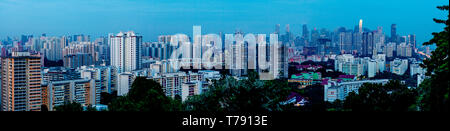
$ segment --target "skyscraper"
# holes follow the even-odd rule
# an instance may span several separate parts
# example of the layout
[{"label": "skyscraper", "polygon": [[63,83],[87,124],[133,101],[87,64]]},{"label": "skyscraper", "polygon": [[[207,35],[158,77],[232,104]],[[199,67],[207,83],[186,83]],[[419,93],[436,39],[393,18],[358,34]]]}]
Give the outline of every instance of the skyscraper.
[{"label": "skyscraper", "polygon": [[364,32],[362,35],[362,55],[365,56],[371,56],[373,53],[374,40],[373,33],[371,32]]},{"label": "skyscraper", "polygon": [[416,49],[416,35],[414,34],[410,34],[409,36],[408,34],[407,43],[408,44],[409,44],[413,46],[413,49]]},{"label": "skyscraper", "polygon": [[397,28],[396,24],[392,24],[391,27],[391,42],[397,43],[397,39],[396,28]]},{"label": "skyscraper", "polygon": [[290,25],[288,23],[286,26],[286,32],[290,32]]},{"label": "skyscraper", "polygon": [[276,24],[275,30],[275,34],[279,34],[280,32],[280,24]]},{"label": "skyscraper", "polygon": [[109,40],[111,47],[111,66],[117,68],[118,72],[118,73],[125,72],[130,72],[134,70],[137,70],[141,68],[141,52],[142,36],[140,36],[136,35],[133,31],[128,31],[130,32],[124,32],[126,33],[121,32],[114,36],[115,35],[111,35],[109,36]]},{"label": "skyscraper", "polygon": [[303,29],[302,34],[302,39],[304,43],[302,43],[306,46],[308,46],[309,39],[308,35],[309,37],[309,32],[307,28],[307,25],[305,24],[303,24],[302,29]]},{"label": "skyscraper", "polygon": [[359,32],[361,33],[363,30],[362,23],[363,25],[363,21],[364,20],[360,19],[359,24]]},{"label": "skyscraper", "polygon": [[41,57],[32,55],[28,52],[13,52],[12,56],[6,57],[2,57],[1,62],[2,62],[1,71],[1,92],[2,102],[1,107],[2,111],[39,111],[41,108],[42,99],[41,98]]},{"label": "skyscraper", "polygon": [[318,30],[315,28],[311,31],[311,45],[308,46],[316,46],[318,41],[316,40],[318,40],[320,36],[318,35],[320,35]]},{"label": "skyscraper", "polygon": [[339,51],[342,53],[351,53],[352,47],[352,38],[353,36],[351,31],[347,31],[345,32],[341,32],[339,35]]}]

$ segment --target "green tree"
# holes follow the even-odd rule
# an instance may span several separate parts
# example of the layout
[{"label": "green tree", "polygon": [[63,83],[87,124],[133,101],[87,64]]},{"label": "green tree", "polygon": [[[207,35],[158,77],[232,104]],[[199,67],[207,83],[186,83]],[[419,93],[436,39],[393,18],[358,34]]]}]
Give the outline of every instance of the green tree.
[{"label": "green tree", "polygon": [[56,106],[54,107],[56,111],[67,112],[79,112],[83,111],[83,108],[81,104],[76,102],[73,102],[65,101],[63,105]]},{"label": "green tree", "polygon": [[[450,89],[450,84],[448,80],[449,68],[448,61],[449,63],[449,46],[448,42],[450,38],[449,33],[449,20],[447,15],[447,20],[433,19],[436,23],[445,24],[446,26],[444,30],[438,33],[434,32],[433,37],[430,41],[424,43],[424,45],[432,45],[436,44],[437,48],[433,51],[430,59],[424,60],[424,64],[422,66],[427,69],[426,75],[430,76],[429,81],[425,85],[420,88],[421,95],[420,99],[420,106],[422,110],[427,111],[436,111],[441,112],[443,111],[448,112],[450,109],[449,93]],[[436,7],[440,10],[446,11],[447,14],[449,10],[449,5],[447,5]]]},{"label": "green tree", "polygon": [[85,111],[93,112],[97,111],[97,109],[91,105],[89,105],[87,106]]},{"label": "green tree", "polygon": [[342,111],[343,109],[343,101],[338,99],[336,100],[332,103],[331,104],[332,109],[333,107],[333,110],[338,111]]},{"label": "green tree", "polygon": [[41,111],[46,112],[48,111],[48,109],[47,105],[43,104],[41,104]]},{"label": "green tree", "polygon": [[159,83],[158,83],[153,80],[146,79],[145,77],[137,77],[134,81],[127,95],[118,97],[114,100],[107,106],[110,111],[181,111],[181,102],[168,97],[164,95],[162,88]]},{"label": "green tree", "polygon": [[316,84],[308,86],[300,91],[299,90],[299,94],[305,97],[308,102],[304,105],[306,106],[299,108],[303,111],[326,111],[327,108],[327,104],[324,100],[324,87],[320,84]]},{"label": "green tree", "polygon": [[402,84],[397,80],[390,80],[386,85],[379,84],[375,84],[365,83],[359,88],[358,93],[352,92],[347,96],[344,102],[344,108],[348,110],[355,111],[412,111],[416,110],[416,96],[418,95],[416,89],[409,89],[406,85]]},{"label": "green tree", "polygon": [[204,111],[208,112],[223,111],[281,111],[283,106],[280,103],[285,100],[291,90],[288,85],[286,80],[272,80],[266,81],[257,79],[259,78],[257,73],[253,71],[249,71],[248,79],[238,80],[232,77],[228,76],[221,79],[212,83],[214,84],[210,86],[208,91],[203,93],[199,95],[189,97],[185,102],[185,109],[189,111]]},{"label": "green tree", "polygon": [[112,92],[111,94],[106,92],[101,92],[100,97],[101,95],[100,104],[102,104],[107,105],[111,103],[113,100],[117,98],[117,91]]}]

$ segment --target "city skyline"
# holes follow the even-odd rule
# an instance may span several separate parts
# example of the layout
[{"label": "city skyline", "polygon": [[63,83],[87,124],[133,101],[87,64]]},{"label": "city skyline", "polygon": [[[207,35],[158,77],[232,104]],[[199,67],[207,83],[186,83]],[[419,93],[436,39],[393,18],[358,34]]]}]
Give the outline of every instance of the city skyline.
[{"label": "city skyline", "polygon": [[[441,18],[445,16],[435,9],[435,5],[442,4],[446,1],[396,1],[388,2],[370,1],[366,2],[354,1],[338,1],[330,0],[326,1],[312,0],[286,1],[282,0],[250,2],[222,1],[206,1],[196,0],[180,1],[176,0],[164,1],[116,1],[106,2],[101,0],[89,1],[68,1],[60,2],[47,0],[38,2],[25,0],[26,1],[7,0],[0,2],[0,18],[5,18],[0,25],[0,38],[4,39],[6,36],[35,35],[45,33],[51,36],[57,36],[79,34],[85,34],[90,35],[94,38],[101,36],[105,36],[109,33],[121,31],[133,30],[143,36],[144,41],[155,41],[159,35],[172,35],[178,33],[192,34],[191,30],[193,25],[201,25],[205,33],[216,33],[220,32],[231,33],[238,29],[248,33],[273,33],[276,24],[280,24],[283,33],[285,24],[290,24],[291,31],[296,35],[301,35],[301,26],[306,23],[310,30],[316,28],[325,28],[332,31],[341,26],[350,29],[357,25],[360,19],[364,20],[363,27],[373,30],[382,25],[384,34],[390,36],[390,24],[397,24],[397,34],[403,35],[416,34],[418,45],[431,39],[431,33],[442,30],[442,25],[434,24],[432,18]],[[117,15],[109,15],[113,13]]]},{"label": "city skyline", "polygon": [[[448,0],[239,0],[17,0],[0,0],[0,112],[7,125],[26,125],[33,128],[48,126],[52,129],[57,126],[86,127],[83,123],[89,123],[101,128],[110,127],[128,127],[147,126],[139,129],[196,128],[267,128],[290,127],[302,129],[311,125],[316,128],[330,127],[334,130],[347,127],[342,125],[370,127],[396,126],[401,121],[413,126],[444,125],[445,115],[427,115],[428,112],[447,113],[450,109],[449,53],[450,28]],[[398,116],[409,111],[416,115]],[[358,115],[362,111],[369,115]]]}]

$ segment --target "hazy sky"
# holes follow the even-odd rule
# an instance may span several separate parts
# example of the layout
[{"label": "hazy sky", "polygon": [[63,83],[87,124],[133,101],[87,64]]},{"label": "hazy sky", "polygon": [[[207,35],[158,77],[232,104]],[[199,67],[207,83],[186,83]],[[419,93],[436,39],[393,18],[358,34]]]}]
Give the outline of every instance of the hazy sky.
[{"label": "hazy sky", "polygon": [[309,29],[318,28],[326,28],[332,31],[341,26],[351,29],[358,24],[359,19],[363,19],[363,26],[370,29],[374,29],[378,26],[382,26],[386,35],[390,35],[390,25],[393,23],[397,24],[397,31],[399,35],[416,34],[418,43],[421,43],[431,38],[431,32],[441,31],[444,26],[433,22],[431,18],[445,18],[448,12],[440,11],[434,7],[438,5],[448,4],[448,0],[127,0],[5,0],[0,0],[0,39],[10,36],[17,37],[23,34],[39,35],[43,33],[59,36],[63,35],[86,34],[95,37],[123,31],[132,30],[143,35],[145,41],[155,41],[158,35],[164,34],[169,35],[179,33],[192,34],[192,25],[201,25],[203,33],[233,33],[237,28],[246,33],[263,33],[267,34],[273,32],[276,24],[280,24],[283,32],[286,24],[290,24],[291,32],[300,35],[302,24],[307,24]]}]

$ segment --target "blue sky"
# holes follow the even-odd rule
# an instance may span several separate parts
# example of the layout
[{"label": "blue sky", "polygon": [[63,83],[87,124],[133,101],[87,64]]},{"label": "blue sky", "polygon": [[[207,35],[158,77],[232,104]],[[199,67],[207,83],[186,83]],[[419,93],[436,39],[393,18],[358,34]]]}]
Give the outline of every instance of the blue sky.
[{"label": "blue sky", "polygon": [[290,24],[291,31],[299,36],[302,24],[308,24],[309,29],[316,28],[325,28],[333,30],[341,26],[351,29],[358,24],[359,19],[363,19],[363,26],[374,30],[378,26],[382,26],[385,33],[390,36],[390,25],[393,23],[397,24],[397,31],[399,35],[416,34],[418,42],[421,43],[431,38],[431,32],[442,31],[443,25],[433,23],[432,18],[443,18],[447,16],[446,12],[440,11],[434,8],[438,5],[448,4],[448,0],[127,0],[4,0],[0,0],[0,39],[10,36],[18,36],[22,34],[29,34],[38,35],[44,33],[57,36],[71,34],[86,34],[96,37],[110,33],[116,33],[120,31],[132,30],[143,35],[145,41],[155,41],[158,35],[164,34],[169,35],[179,33],[192,34],[192,25],[201,25],[203,33],[233,33],[237,28],[247,33],[272,33],[276,24],[280,24],[283,32],[286,24]]}]

